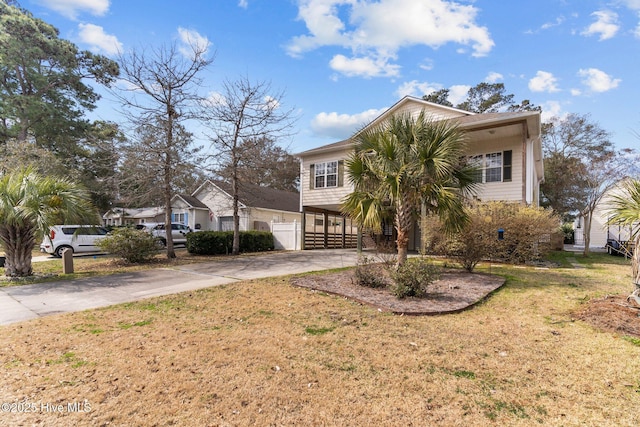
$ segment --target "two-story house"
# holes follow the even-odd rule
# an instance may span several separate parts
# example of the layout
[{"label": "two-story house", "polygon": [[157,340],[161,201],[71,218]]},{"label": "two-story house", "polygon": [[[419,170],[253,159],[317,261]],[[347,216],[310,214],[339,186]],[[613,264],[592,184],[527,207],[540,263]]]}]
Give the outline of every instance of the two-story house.
[{"label": "two-story house", "polygon": [[[540,113],[536,111],[492,113],[478,114],[436,104],[412,97],[404,97],[366,126],[375,126],[394,114],[408,112],[418,115],[421,110],[435,119],[451,120],[459,125],[466,133],[468,140],[468,154],[479,166],[482,172],[478,179],[480,183],[477,198],[483,201],[499,200],[522,203],[537,206],[539,202],[539,187],[544,175],[541,139],[541,122]],[[306,248],[355,247],[357,228],[350,219],[340,213],[341,200],[352,191],[352,187],[345,177],[344,162],[353,149],[354,142],[349,139],[302,152],[296,155],[301,159],[301,189],[300,203],[304,246]],[[410,249],[419,247],[419,231],[416,225],[410,244]],[[392,234],[392,226],[388,224],[383,232]]]}]

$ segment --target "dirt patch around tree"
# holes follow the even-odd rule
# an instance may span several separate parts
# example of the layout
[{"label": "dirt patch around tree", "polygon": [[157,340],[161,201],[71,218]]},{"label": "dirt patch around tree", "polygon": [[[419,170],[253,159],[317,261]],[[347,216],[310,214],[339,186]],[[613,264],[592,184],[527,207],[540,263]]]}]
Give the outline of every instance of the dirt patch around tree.
[{"label": "dirt patch around tree", "polygon": [[460,312],[482,301],[499,288],[504,285],[505,279],[498,276],[476,273],[471,273],[456,271],[445,271],[440,278],[429,286],[427,295],[422,298],[409,298],[398,299],[388,288],[370,288],[357,284],[354,269],[337,272],[317,275],[305,275],[293,277],[290,281],[293,285],[340,296],[375,307],[382,311],[408,315],[431,315]]},{"label": "dirt patch around tree", "polygon": [[588,323],[597,329],[623,335],[640,338],[640,308],[633,302],[628,302],[625,295],[607,295],[607,296],[589,301],[584,309],[576,313],[577,318]]}]

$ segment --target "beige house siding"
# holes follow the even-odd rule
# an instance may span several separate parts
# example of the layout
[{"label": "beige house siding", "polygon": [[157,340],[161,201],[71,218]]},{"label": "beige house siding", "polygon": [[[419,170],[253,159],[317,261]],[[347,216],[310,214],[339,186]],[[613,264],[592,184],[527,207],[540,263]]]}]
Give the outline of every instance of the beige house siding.
[{"label": "beige house siding", "polygon": [[511,150],[512,154],[512,177],[510,182],[490,182],[479,185],[476,196],[478,200],[485,201],[506,201],[523,202],[523,154],[522,143],[511,138],[504,139],[496,140],[475,141],[469,147],[468,156],[483,155]]},{"label": "beige house siding", "polygon": [[[223,217],[229,217],[233,215],[233,205],[232,198],[227,194],[216,187],[208,185],[193,196],[197,198],[208,207],[212,214],[206,219],[207,228],[203,226],[203,230],[220,231],[220,219]],[[244,205],[240,204],[239,208],[240,230],[247,230],[249,222],[247,213]]]},{"label": "beige house siding", "polygon": [[301,198],[303,206],[333,205],[338,206],[343,198],[351,192],[353,188],[344,178],[342,187],[324,188],[312,188],[313,181],[310,175],[311,165],[324,162],[338,161],[346,159],[351,151],[350,148],[328,153],[324,153],[304,158],[302,162],[301,179]]},{"label": "beige house siding", "polygon": [[300,213],[297,213],[260,208],[251,208],[249,211],[249,217],[251,218],[251,222],[249,230],[269,231],[271,222],[281,223],[282,222],[291,222],[295,221],[300,222],[301,218]]}]

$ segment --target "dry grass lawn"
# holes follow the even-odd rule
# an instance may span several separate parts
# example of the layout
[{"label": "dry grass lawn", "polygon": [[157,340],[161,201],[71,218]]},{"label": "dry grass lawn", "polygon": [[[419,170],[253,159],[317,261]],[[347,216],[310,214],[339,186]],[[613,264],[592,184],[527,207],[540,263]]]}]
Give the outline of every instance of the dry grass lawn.
[{"label": "dry grass lawn", "polygon": [[268,425],[345,426],[532,426],[637,426],[640,422],[640,340],[598,330],[575,318],[591,299],[630,291],[630,270],[624,259],[600,256],[591,259],[585,269],[492,267],[492,273],[508,278],[505,286],[480,305],[462,313],[433,316],[397,316],[332,295],[291,286],[287,278],[252,281],[95,310],[44,318],[0,328],[0,402],[4,403],[0,425],[161,426],[173,425],[224,426]]}]

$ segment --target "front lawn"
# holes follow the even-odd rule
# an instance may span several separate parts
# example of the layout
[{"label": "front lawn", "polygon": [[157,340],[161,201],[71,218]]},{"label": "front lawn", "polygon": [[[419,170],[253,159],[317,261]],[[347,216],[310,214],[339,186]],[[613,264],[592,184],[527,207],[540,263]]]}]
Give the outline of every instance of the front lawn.
[{"label": "front lawn", "polygon": [[[493,425],[632,426],[640,424],[640,348],[638,340],[595,329],[575,317],[590,299],[631,291],[628,261],[599,254],[585,260],[580,255],[562,254],[584,264],[585,268],[544,268],[482,265],[479,270],[507,277],[507,284],[482,304],[459,314],[420,317],[390,315],[339,297],[290,286],[288,278],[256,280],[73,314],[67,314],[1,327],[0,350],[1,375],[0,400],[17,410],[3,412],[0,425],[291,425],[480,426]],[[80,401],[86,411],[69,413],[68,407]],[[18,403],[32,407],[35,411],[17,413]],[[62,404],[63,413],[48,410]]]}]

